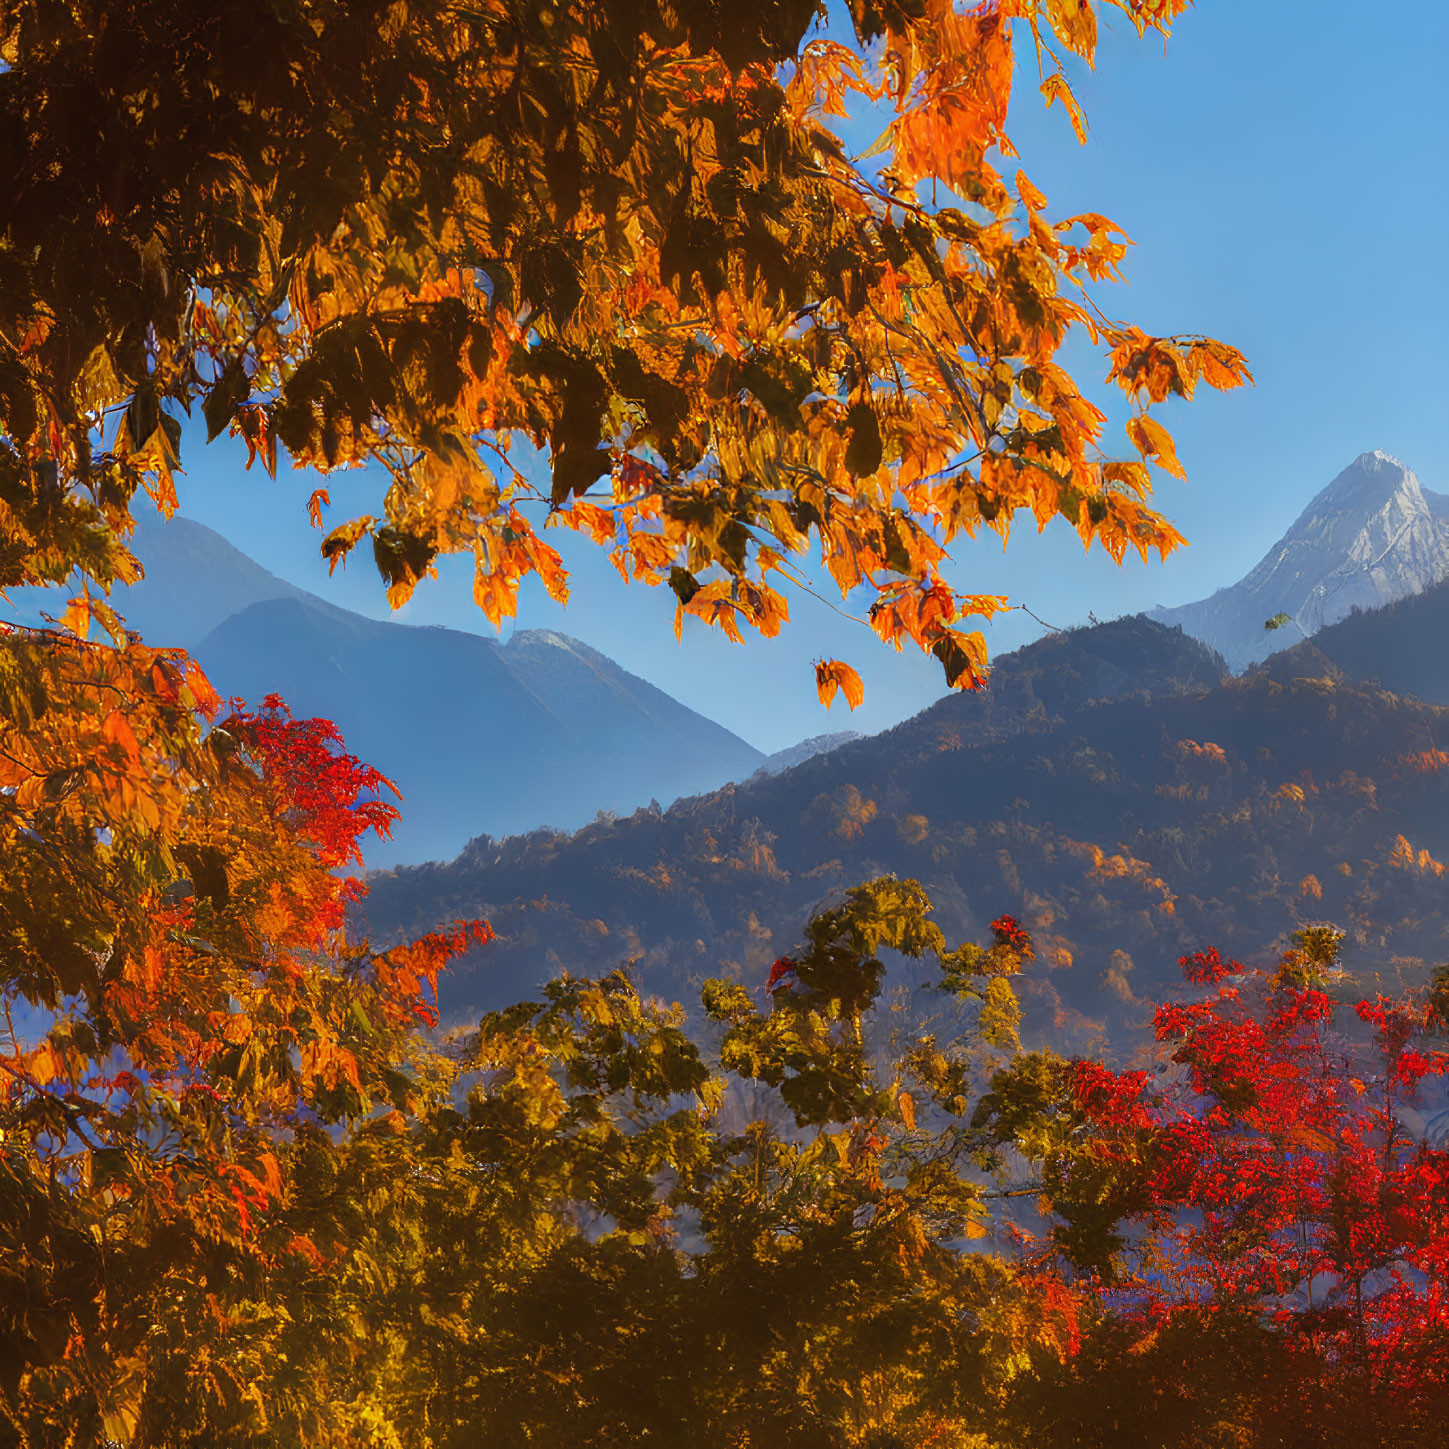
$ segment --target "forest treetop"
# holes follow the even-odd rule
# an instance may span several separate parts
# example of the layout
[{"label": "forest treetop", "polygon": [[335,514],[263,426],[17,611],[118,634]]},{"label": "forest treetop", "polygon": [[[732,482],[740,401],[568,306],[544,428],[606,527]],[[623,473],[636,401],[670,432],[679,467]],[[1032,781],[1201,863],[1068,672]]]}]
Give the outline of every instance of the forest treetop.
[{"label": "forest treetop", "polygon": [[[396,606],[445,553],[473,553],[476,600],[495,624],[514,612],[520,580],[535,574],[562,600],[568,576],[543,529],[572,528],[609,551],[624,577],[672,587],[682,614],[773,635],[788,618],[786,592],[814,552],[842,591],[873,589],[870,622],[884,641],[930,649],[956,686],[980,680],[985,642],[959,625],[1005,606],[1003,598],[957,591],[939,573],[951,540],[1029,510],[1040,528],[1059,515],[1118,558],[1182,541],[1150,506],[1151,464],[1181,475],[1171,438],[1148,405],[1249,377],[1235,349],[1201,336],[1159,338],[1100,313],[1083,288],[1115,276],[1129,240],[1100,214],[1056,218],[1024,172],[1005,173],[1014,37],[1031,36],[1045,96],[1086,133],[1062,63],[1095,57],[1095,0],[851,0],[852,44],[826,37],[814,3],[480,0],[465,5],[272,0],[3,0],[0,50],[0,588],[83,577],[73,622],[120,626],[91,588],[137,576],[126,545],[138,489],[172,510],[183,413],[199,403],[210,434],[238,433],[271,472],[280,446],[297,466],[328,472],[373,462],[389,479],[384,496],[326,532],[321,551],[335,562],[367,538]],[[1110,376],[1134,401],[1125,461],[1103,444],[1104,416],[1056,359],[1073,328],[1110,350]],[[866,157],[852,158],[829,126],[852,94],[886,107],[890,125]],[[1140,30],[1167,31],[1189,0],[1109,0]],[[852,670],[830,663],[821,686],[855,685]],[[319,526],[335,489],[316,489],[308,507]],[[548,482],[526,466],[535,448],[547,456]]]}]

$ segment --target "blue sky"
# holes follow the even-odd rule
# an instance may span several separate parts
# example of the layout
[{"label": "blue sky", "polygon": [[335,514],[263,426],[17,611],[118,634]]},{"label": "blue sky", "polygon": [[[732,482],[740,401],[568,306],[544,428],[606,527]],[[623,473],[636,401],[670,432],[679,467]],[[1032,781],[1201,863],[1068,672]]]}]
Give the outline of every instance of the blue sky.
[{"label": "blue sky", "polygon": [[[1192,545],[1167,563],[1118,569],[1061,526],[1038,538],[1029,523],[1004,552],[995,538],[956,548],[952,577],[961,587],[1008,594],[1057,626],[1195,599],[1242,576],[1323,485],[1360,453],[1378,446],[1404,459],[1428,488],[1449,491],[1444,247],[1449,225],[1449,142],[1441,67],[1449,46],[1449,6],[1442,0],[1406,0],[1379,19],[1349,0],[1201,0],[1169,41],[1139,40],[1125,19],[1108,20],[1097,71],[1077,77],[1092,136],[1079,148],[1059,108],[1043,110],[1028,52],[1011,127],[1026,170],[1060,216],[1091,209],[1113,217],[1137,243],[1125,265],[1129,286],[1098,291],[1103,309],[1158,333],[1203,331],[1245,351],[1258,386],[1166,409],[1190,482],[1162,479],[1157,502]],[[526,586],[518,623],[574,634],[767,751],[829,729],[885,729],[944,692],[935,663],[890,651],[868,632],[807,597],[797,600],[783,638],[738,646],[696,627],[675,644],[670,594],[621,585],[608,562],[574,546],[574,597],[565,611]],[[276,573],[365,613],[386,615],[381,588],[366,558],[329,581],[303,510],[316,476],[282,471],[277,482],[240,468],[245,449],[188,436],[179,490],[184,514],[211,525]],[[451,560],[399,617],[491,633],[471,601],[469,560]],[[827,715],[815,697],[811,660],[822,654],[849,659],[866,679],[867,702],[851,716],[840,699]],[[373,511],[379,491],[365,476],[330,479],[335,513]],[[987,633],[997,652],[1036,636],[1037,627],[1016,613]],[[1102,377],[1102,362],[1082,347],[1068,359],[1083,381]],[[1125,412],[1104,388],[1097,397],[1119,423]]]}]

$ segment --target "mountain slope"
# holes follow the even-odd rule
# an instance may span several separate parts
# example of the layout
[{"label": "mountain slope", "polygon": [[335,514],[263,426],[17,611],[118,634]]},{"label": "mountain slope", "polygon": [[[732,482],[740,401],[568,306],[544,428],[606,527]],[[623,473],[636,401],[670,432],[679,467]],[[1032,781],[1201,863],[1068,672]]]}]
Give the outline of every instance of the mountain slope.
[{"label": "mountain slope", "polygon": [[1039,955],[1023,984],[1026,1039],[1086,1051],[1102,1035],[1123,1044],[1150,1019],[1152,1003],[1181,989],[1177,957],[1210,944],[1244,960],[1268,959],[1290,930],[1320,919],[1349,930],[1346,964],[1366,989],[1421,982],[1449,950],[1445,863],[1449,858],[1449,770],[1426,769],[1449,744],[1449,711],[1367,687],[1261,672],[1201,689],[1151,697],[1139,691],[1057,715],[1035,711],[1020,728],[980,732],[973,743],[941,714],[839,749],[787,772],[585,829],[569,839],[544,834],[474,843],[454,862],[375,875],[363,908],[372,933],[384,940],[460,916],[488,916],[500,938],[459,965],[442,984],[443,1008],[454,1022],[535,992],[538,982],[562,970],[596,974],[629,962],[648,987],[671,999],[694,1001],[699,980],[722,973],[760,989],[774,957],[789,953],[810,910],[856,882],[887,872],[922,880],[949,939],[980,938],[997,913],[1013,913],[1035,934]]},{"label": "mountain slope", "polygon": [[756,768],[763,756],[734,735],[564,635],[520,630],[505,646],[465,632],[371,620],[306,599],[286,598],[259,602],[222,622],[193,651],[219,689],[253,700],[279,692],[297,715],[322,715],[338,723],[350,749],[396,781],[404,795],[403,817],[391,841],[368,846],[368,861],[376,865],[450,855],[481,831],[503,835],[547,825],[575,829],[600,811],[626,811],[653,797],[666,801],[713,787]]},{"label": "mountain slope", "polygon": [[[367,844],[370,866],[453,855],[480,832],[505,834],[542,827],[577,828],[601,811],[628,811],[653,798],[666,802],[751,774],[766,758],[760,751],[574,639],[549,631],[517,631],[506,644],[465,632],[375,620],[350,612],[277,578],[203,524],[178,518],[142,522],[133,544],[147,571],[140,584],[116,591],[116,606],[148,643],[189,648],[222,694],[256,702],[278,692],[297,715],[320,715],[337,722],[350,749],[397,782],[406,800],[394,841]],[[56,597],[27,590],[21,610],[59,609]]]},{"label": "mountain slope", "polygon": [[[1004,909],[1038,932],[1043,964],[1032,987],[1034,1024],[1111,1020],[1156,972],[1210,932],[1227,947],[1265,929],[1269,937],[1294,923],[1300,872],[1289,880],[1278,864],[1279,834],[1296,840],[1304,821],[1277,809],[1277,785],[1353,753],[1340,740],[1348,721],[1378,720],[1379,696],[1343,695],[1341,722],[1328,726],[1318,687],[1228,682],[1223,660],[1185,634],[1136,618],[1053,637],[997,661],[989,692],[952,696],[891,731],[847,744],[786,771],[625,819],[590,825],[570,839],[549,835],[475,842],[454,862],[373,875],[365,922],[384,940],[462,915],[486,914],[502,936],[444,984],[444,1005],[460,1018],[525,994],[557,970],[600,971],[632,959],[653,989],[688,1001],[695,978],[724,971],[757,983],[821,897],[882,872],[917,876],[931,889],[948,935],[977,934]],[[1428,739],[1424,707],[1402,702],[1385,739]],[[1317,870],[1339,837],[1321,825],[1308,848]],[[1222,742],[1224,763],[1179,743]],[[1263,879],[1275,872],[1283,879],[1264,895]]]},{"label": "mountain slope", "polygon": [[[1426,492],[1414,474],[1389,454],[1378,451],[1361,455],[1316,496],[1283,537],[1242,580],[1202,601],[1150,613],[1155,621],[1181,627],[1218,650],[1238,670],[1347,616],[1353,608],[1370,609],[1416,593],[1449,576],[1449,498]],[[1264,621],[1282,611],[1295,621],[1274,633],[1264,630]]]},{"label": "mountain slope", "polygon": [[[133,586],[117,585],[110,600],[132,630],[138,631],[148,643],[161,647],[193,648],[225,619],[261,601],[285,598],[307,600],[324,609],[336,608],[269,572],[209,527],[178,515],[167,521],[155,516],[142,516],[129,545],[143,564],[146,576]],[[70,593],[61,589],[22,589],[11,593],[23,621],[39,623],[41,609],[58,615]]]},{"label": "mountain slope", "polygon": [[[1374,683],[1398,693],[1413,695],[1433,704],[1449,705],[1449,579],[1420,592],[1377,609],[1356,611],[1282,657],[1293,660],[1298,674],[1339,672],[1349,679]],[[1323,664],[1309,666],[1308,651]]]}]

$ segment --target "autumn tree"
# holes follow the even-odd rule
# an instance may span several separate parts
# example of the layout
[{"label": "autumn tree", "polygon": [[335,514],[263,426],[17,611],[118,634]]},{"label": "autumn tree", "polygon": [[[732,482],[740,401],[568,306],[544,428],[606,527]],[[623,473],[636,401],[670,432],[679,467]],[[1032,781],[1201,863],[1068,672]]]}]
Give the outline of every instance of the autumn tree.
[{"label": "autumn tree", "polygon": [[[308,1252],[306,1243],[269,1245],[255,1227],[294,1192],[286,1166],[287,1141],[304,1124],[344,1131],[379,1110],[409,1110],[431,1071],[414,1029],[434,1019],[433,981],[450,954],[487,933],[477,926],[378,953],[343,933],[345,907],[363,888],[345,869],[360,862],[358,837],[395,819],[381,776],[344,753],[330,724],[292,720],[279,703],[218,719],[219,701],[194,665],[135,643],[118,650],[27,631],[7,631],[0,656],[0,817],[6,867],[0,877],[3,1007],[0,1073],[0,1442],[42,1445],[115,1439],[127,1443],[174,1443],[173,1415],[215,1431],[229,1407],[257,1393],[237,1343],[210,1354],[205,1334],[246,1313],[246,1287],[282,1253]],[[158,1401],[156,1347],[169,1338],[190,1348],[176,1402]]]},{"label": "autumn tree", "polygon": [[[278,1251],[264,1298],[228,1332],[258,1386],[257,1400],[211,1416],[240,1443],[541,1444],[691,1443],[721,1449],[756,1446],[986,1445],[1012,1379],[1071,1350],[1074,1296],[1013,1257],[958,1251],[992,1230],[994,1179],[977,1163],[972,1133],[944,1122],[901,1064],[862,1046],[881,1011],[889,960],[915,960],[962,1014],[961,1040],[940,1056],[950,1072],[976,1047],[1003,1061],[1012,1051],[1005,1007],[1025,939],[1001,923],[988,944],[948,948],[917,882],[881,879],[855,889],[807,922],[801,945],[762,982],[710,981],[702,992],[708,1024],[641,995],[624,975],[554,980],[534,999],[491,1014],[455,1041],[452,1090],[433,1092],[406,1125],[380,1117],[336,1150],[318,1128],[301,1128],[281,1160],[295,1191],[260,1226]],[[194,1345],[176,1341],[161,1358],[158,1380],[186,1379]]]},{"label": "autumn tree", "polygon": [[1208,948],[1181,961],[1191,996],[1159,1006],[1153,1022],[1164,1060],[1158,1072],[1126,1071],[1039,1054],[1007,1066],[977,1109],[977,1121],[1039,1165],[1048,1232],[1081,1298],[1081,1354],[1049,1364],[1018,1400],[1024,1442],[1049,1444],[1430,1445],[1441,1442],[1449,1394],[1444,1355],[1449,1316],[1449,1159],[1440,1136],[1422,1130],[1449,1062],[1443,1046],[1444,969],[1433,992],[1355,1000],[1342,994],[1341,932],[1320,924],[1298,931],[1274,970],[1247,967]]}]

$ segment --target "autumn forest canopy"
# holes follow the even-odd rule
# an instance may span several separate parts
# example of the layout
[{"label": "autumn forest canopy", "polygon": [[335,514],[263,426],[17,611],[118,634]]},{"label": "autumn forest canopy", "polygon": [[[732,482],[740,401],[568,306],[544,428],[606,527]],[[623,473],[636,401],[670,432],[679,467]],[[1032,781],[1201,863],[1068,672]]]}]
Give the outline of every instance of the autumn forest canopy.
[{"label": "autumn forest canopy", "polygon": [[[829,16],[801,0],[473,0],[0,0],[0,591],[58,585],[64,601],[46,628],[0,621],[0,1441],[19,1446],[414,1446],[655,1443],[831,1449],[1440,1444],[1449,1403],[1449,1156],[1403,1128],[1403,1111],[1448,1070],[1449,987],[1354,992],[1340,930],[1294,920],[1272,961],[1240,963],[1205,939],[1181,956],[1181,984],[1137,1020],[1153,1069],[1023,1039],[1023,980],[1051,943],[1004,911],[973,939],[949,939],[913,869],[930,822],[902,812],[895,859],[790,910],[797,939],[749,978],[714,973],[668,1000],[635,973],[568,961],[538,996],[440,1030],[439,974],[501,946],[467,910],[378,945],[363,933],[363,842],[398,819],[397,790],[324,720],[295,717],[282,697],[225,701],[192,659],[128,632],[110,591],[138,578],[136,521],[173,510],[181,450],[230,433],[267,474],[297,470],[297,514],[331,564],[368,551],[396,608],[451,554],[472,555],[476,603],[493,625],[513,616],[524,580],[568,596],[554,528],[596,544],[629,582],[671,590],[677,610],[737,637],[789,628],[790,598],[828,584],[865,623],[843,649],[912,645],[959,691],[988,683],[982,621],[1012,603],[947,581],[952,542],[1060,519],[1112,557],[1166,555],[1183,541],[1151,504],[1154,478],[1183,473],[1160,405],[1252,381],[1234,346],[1200,335],[1157,336],[1103,310],[1130,243],[1108,217],[1055,210],[1005,131],[1015,83],[1086,135],[1072,85],[1106,18],[1164,38],[1189,0],[857,0]],[[1130,407],[1120,438],[1061,359],[1083,339]],[[873,819],[858,791],[827,799],[806,830],[853,842]],[[1169,746],[1187,801],[1226,751],[1186,731]],[[860,702],[858,673],[834,657],[816,665],[820,698]],[[880,139],[855,157],[835,123],[876,115]],[[1429,779],[1443,761],[1416,736],[1401,767]],[[901,971],[932,1011],[901,1009]]]}]

